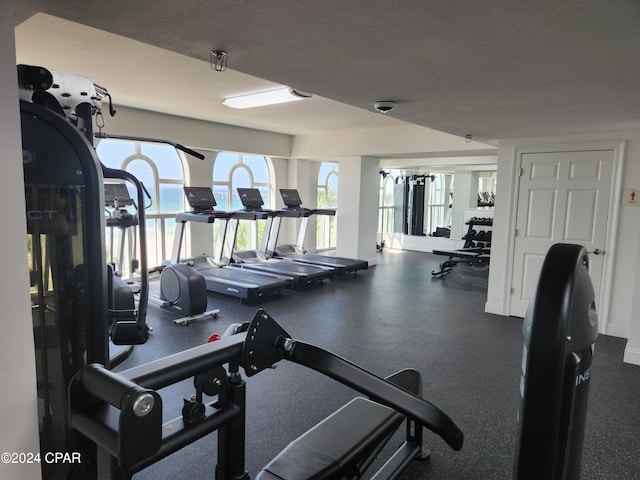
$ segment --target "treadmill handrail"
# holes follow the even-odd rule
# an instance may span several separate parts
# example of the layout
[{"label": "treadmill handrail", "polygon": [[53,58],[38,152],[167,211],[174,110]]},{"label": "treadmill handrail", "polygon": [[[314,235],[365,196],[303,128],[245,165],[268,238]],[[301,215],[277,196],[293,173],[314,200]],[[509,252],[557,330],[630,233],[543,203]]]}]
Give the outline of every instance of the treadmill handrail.
[{"label": "treadmill handrail", "polygon": [[313,209],[312,213],[315,215],[322,215],[335,216],[337,212],[335,208],[315,208],[317,209]]},{"label": "treadmill handrail", "polygon": [[205,212],[182,212],[177,214],[175,219],[176,223],[186,222],[188,221],[202,223],[213,223],[217,219],[226,219],[231,217],[231,214],[228,212],[214,211],[207,211]]},{"label": "treadmill handrail", "polygon": [[260,208],[261,209],[243,209],[230,212],[231,218],[234,218],[242,220],[257,220],[266,219],[274,215],[274,211]]},{"label": "treadmill handrail", "polygon": [[308,217],[314,214],[314,210],[302,207],[285,207],[276,211],[276,215],[284,217]]},{"label": "treadmill handrail", "polygon": [[285,208],[275,211],[275,215],[281,217],[288,217],[295,218],[306,217],[310,216],[314,212],[305,208],[299,207],[297,208]]}]

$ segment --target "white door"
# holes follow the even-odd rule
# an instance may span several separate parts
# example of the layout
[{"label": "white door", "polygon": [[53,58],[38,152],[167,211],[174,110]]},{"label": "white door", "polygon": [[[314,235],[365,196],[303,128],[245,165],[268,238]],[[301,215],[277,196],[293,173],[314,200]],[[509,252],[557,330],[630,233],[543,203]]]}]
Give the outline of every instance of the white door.
[{"label": "white door", "polygon": [[571,243],[583,245],[588,252],[600,252],[589,256],[589,269],[597,299],[599,299],[607,226],[614,159],[614,150],[596,150],[592,151],[570,151],[542,153],[522,153],[521,158],[521,172],[517,211],[513,269],[510,305],[510,315],[523,317],[535,292],[543,260],[549,248],[556,243]]}]

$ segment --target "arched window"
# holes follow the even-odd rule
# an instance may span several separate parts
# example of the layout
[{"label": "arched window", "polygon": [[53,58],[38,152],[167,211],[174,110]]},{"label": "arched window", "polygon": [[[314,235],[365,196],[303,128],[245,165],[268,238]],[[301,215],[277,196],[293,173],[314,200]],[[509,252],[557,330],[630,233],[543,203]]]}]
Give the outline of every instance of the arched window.
[{"label": "arched window", "polygon": [[394,233],[394,191],[395,179],[402,173],[398,170],[388,170],[385,174],[380,176],[379,210],[378,229],[378,233]]},{"label": "arched window", "polygon": [[[176,225],[174,220],[177,213],[185,210],[183,188],[185,181],[183,159],[177,150],[170,145],[126,140],[102,139],[95,150],[102,163],[108,167],[124,170],[134,175],[144,186],[151,198],[145,200],[145,205],[138,208],[145,208],[148,266],[159,265],[169,257]],[[108,260],[114,257],[112,249],[118,249],[114,243],[120,241],[119,232],[107,232],[107,255]],[[129,191],[133,199],[137,199],[135,188],[128,184]],[[104,182],[111,182],[109,178]]]},{"label": "arched window", "polygon": [[[242,204],[237,193],[237,188],[258,188],[264,201],[264,208],[272,208],[271,165],[264,156],[224,152],[220,152],[216,157],[213,165],[212,180],[214,195],[216,199],[218,210],[231,211],[242,209]],[[236,248],[241,249],[253,249],[258,248],[264,229],[264,222],[241,220],[239,224]]]},{"label": "arched window", "polygon": [[[323,162],[320,167],[318,175],[317,198],[317,204],[318,208],[337,208],[338,194],[338,163]],[[336,239],[335,216],[319,215],[317,217],[316,246],[318,250],[336,249]]]}]

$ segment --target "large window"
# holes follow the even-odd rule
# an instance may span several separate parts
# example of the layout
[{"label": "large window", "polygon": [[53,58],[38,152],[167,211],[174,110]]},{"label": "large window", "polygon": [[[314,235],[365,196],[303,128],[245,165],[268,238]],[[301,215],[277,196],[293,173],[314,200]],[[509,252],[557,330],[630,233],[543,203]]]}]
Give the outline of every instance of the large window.
[{"label": "large window", "polygon": [[378,228],[378,233],[394,233],[394,191],[395,179],[402,173],[398,170],[392,170],[380,175],[379,209]]},{"label": "large window", "polygon": [[[319,170],[317,193],[317,204],[318,208],[337,208],[338,194],[338,163],[333,163],[323,162]],[[336,237],[335,216],[317,215],[316,246],[317,250],[336,249]]]},{"label": "large window", "polygon": [[[272,208],[272,192],[270,166],[265,156],[241,154],[228,152],[220,152],[214,161],[212,182],[214,194],[219,210],[227,211],[238,210],[243,208],[236,188],[257,188],[260,192],[263,199],[265,208]],[[241,220],[238,229],[236,248],[241,249],[256,249],[260,243],[264,229],[264,221],[257,221]]]},{"label": "large window", "polygon": [[453,190],[453,175],[449,174],[431,174],[431,181],[426,183],[425,216],[425,232],[429,234],[435,231],[437,227],[450,227],[451,217],[451,212],[449,207],[451,203],[451,198]]},{"label": "large window", "polygon": [[[96,149],[99,159],[108,167],[124,170],[136,176],[148,192],[150,198],[145,198],[145,205],[137,207],[145,208],[148,266],[158,265],[169,258],[176,224],[174,220],[177,213],[185,210],[183,188],[185,181],[184,169],[182,159],[177,150],[170,145],[133,141],[102,139]],[[107,259],[117,262],[118,246],[122,232],[107,229]],[[130,194],[134,200],[138,197],[134,186],[127,184]],[[111,182],[109,178],[104,182]]]}]

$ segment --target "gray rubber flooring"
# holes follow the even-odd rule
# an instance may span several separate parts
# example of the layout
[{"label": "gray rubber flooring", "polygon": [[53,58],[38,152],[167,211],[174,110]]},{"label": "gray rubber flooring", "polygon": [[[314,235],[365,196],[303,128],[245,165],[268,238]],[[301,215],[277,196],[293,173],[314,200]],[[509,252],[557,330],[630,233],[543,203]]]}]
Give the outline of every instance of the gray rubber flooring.
[{"label": "gray rubber flooring", "polygon": [[[325,348],[383,376],[410,366],[423,374],[423,397],[445,411],[465,433],[465,443],[461,451],[453,451],[437,436],[427,431],[424,444],[433,452],[430,463],[414,463],[404,472],[402,479],[511,479],[512,475],[522,353],[522,319],[484,314],[488,271],[460,265],[440,279],[430,274],[444,258],[425,253],[386,251],[378,254],[378,264],[353,276],[334,279],[307,291],[286,291],[257,305],[246,305],[233,298],[210,294],[208,307],[221,309],[219,317],[182,326],[173,325],[174,315],[151,305],[148,323],[155,329],[147,344],[137,347],[120,370],[205,343],[212,333],[222,333],[230,323],[250,321],[258,307],[263,307],[293,338]],[[597,343],[593,368],[586,441],[581,479],[624,480],[639,478],[640,464],[638,441],[640,434],[640,367],[621,363],[626,340],[601,335]],[[355,396],[355,391],[295,364],[280,362],[278,366],[248,379],[246,467],[252,477],[288,443]],[[208,436],[135,475],[134,479],[213,479],[216,461],[216,434]],[[182,399],[192,395],[193,384],[186,381],[162,391],[167,419],[179,416]],[[401,441],[401,435],[391,441],[393,447]]]}]

